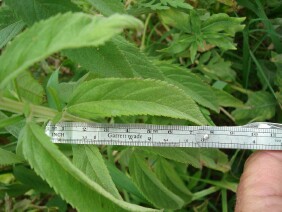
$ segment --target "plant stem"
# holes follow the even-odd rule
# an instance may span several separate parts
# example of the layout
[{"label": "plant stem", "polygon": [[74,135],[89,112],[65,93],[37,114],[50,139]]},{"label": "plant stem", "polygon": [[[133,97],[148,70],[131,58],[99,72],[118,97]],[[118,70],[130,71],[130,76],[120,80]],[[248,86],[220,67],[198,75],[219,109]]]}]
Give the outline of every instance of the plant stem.
[{"label": "plant stem", "polygon": [[151,18],[152,14],[149,14],[146,19],[144,26],[143,35],[142,37],[140,49],[143,50],[145,49],[145,43],[146,33],[148,26],[148,24]]},{"label": "plant stem", "polygon": [[222,107],[220,107],[220,110],[231,120],[235,123],[235,120],[233,116],[227,111]]},{"label": "plant stem", "polygon": [[247,95],[253,92],[244,88],[239,87],[235,85],[230,85],[231,88],[235,90],[241,92],[239,93],[247,94]]},{"label": "plant stem", "polygon": [[211,186],[213,187],[207,188],[209,189],[205,189],[199,192],[194,193],[192,200],[195,201],[193,200],[198,200],[206,196],[216,192],[221,188],[217,187]]},{"label": "plant stem", "polygon": [[[43,106],[35,105],[30,103],[20,102],[4,97],[0,97],[0,110],[8,111],[11,112],[19,114],[23,114],[27,105],[28,105],[31,114],[35,117],[40,118],[47,121],[53,119],[59,112],[50,108],[48,108]],[[62,121],[77,121],[90,122],[90,120],[77,117],[66,112],[63,112]]]}]

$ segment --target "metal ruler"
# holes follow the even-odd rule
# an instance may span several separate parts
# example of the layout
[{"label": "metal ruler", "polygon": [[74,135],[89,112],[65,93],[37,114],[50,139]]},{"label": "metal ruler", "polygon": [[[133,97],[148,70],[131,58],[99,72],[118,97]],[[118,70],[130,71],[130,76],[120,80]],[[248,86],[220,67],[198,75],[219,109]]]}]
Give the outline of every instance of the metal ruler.
[{"label": "metal ruler", "polygon": [[45,133],[51,137],[52,142],[57,143],[80,144],[113,145],[136,146],[180,147],[192,147],[197,148],[201,147],[210,148],[250,149],[275,150],[282,150],[282,124],[262,122],[257,122],[242,126],[225,126],[221,127],[215,126],[188,126],[166,125],[129,124],[114,124],[92,123],[70,122],[62,122],[55,124],[49,123],[46,127]]}]

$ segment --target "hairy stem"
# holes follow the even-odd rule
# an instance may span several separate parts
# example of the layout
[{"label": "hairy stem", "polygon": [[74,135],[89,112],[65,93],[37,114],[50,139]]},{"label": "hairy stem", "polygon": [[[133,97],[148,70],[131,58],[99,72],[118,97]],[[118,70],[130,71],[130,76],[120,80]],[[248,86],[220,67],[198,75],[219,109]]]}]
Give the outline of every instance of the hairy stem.
[{"label": "hairy stem", "polygon": [[[23,114],[27,106],[28,106],[29,109],[32,116],[48,121],[48,120],[52,120],[59,112],[50,108],[29,103],[21,102],[17,101],[4,97],[0,97],[0,110],[2,110],[11,112],[19,114]],[[66,112],[63,112],[62,121],[77,121],[90,122],[90,120],[74,116]]]}]

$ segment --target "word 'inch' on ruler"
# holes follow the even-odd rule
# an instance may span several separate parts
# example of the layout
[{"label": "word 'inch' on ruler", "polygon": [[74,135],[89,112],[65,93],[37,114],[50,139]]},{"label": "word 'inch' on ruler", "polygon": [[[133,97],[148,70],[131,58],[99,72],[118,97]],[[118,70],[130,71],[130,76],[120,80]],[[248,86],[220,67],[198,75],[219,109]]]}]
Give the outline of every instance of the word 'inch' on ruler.
[{"label": "word 'inch' on ruler", "polygon": [[176,147],[192,147],[197,148],[201,147],[210,148],[250,149],[273,150],[282,150],[282,125],[280,124],[263,122],[257,122],[242,126],[224,126],[220,127],[216,126],[189,126],[167,125],[128,124],[115,124],[93,123],[71,122],[61,122],[56,124],[49,123],[46,127],[45,133],[51,138],[53,143],[84,144],[109,145],[140,146]]}]

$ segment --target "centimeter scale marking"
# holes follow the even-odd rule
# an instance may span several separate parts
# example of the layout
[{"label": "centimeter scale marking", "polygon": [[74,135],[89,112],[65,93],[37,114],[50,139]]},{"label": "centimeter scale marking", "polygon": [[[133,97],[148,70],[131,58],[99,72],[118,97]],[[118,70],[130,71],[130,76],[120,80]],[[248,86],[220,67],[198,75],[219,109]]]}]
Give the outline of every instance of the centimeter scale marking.
[{"label": "centimeter scale marking", "polygon": [[48,123],[45,132],[51,139],[53,143],[84,144],[109,145],[140,146],[178,147],[192,147],[197,148],[201,147],[210,148],[250,149],[277,150],[282,150],[282,128],[280,124],[261,122],[254,123],[242,126],[225,126],[221,127],[209,126],[189,126],[167,125],[128,124],[105,124],[93,123],[71,122],[61,122],[57,124]]}]

